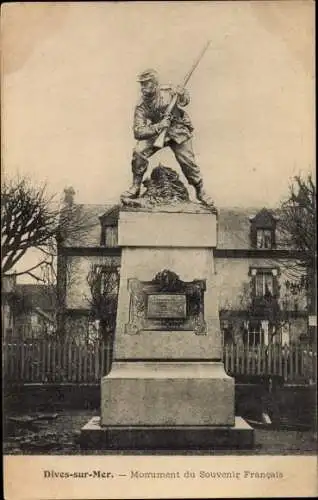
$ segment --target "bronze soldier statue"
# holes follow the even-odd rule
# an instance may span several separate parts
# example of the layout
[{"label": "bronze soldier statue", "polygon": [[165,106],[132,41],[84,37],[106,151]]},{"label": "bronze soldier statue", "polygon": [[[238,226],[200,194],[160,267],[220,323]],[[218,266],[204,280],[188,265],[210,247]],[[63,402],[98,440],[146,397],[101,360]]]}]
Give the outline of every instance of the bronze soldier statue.
[{"label": "bronze soldier statue", "polygon": [[[148,166],[148,160],[158,149],[154,143],[162,130],[166,130],[164,141],[164,146],[170,146],[187,180],[195,189],[197,199],[205,205],[214,206],[213,201],[204,190],[200,169],[195,160],[192,144],[192,137],[193,127],[188,115],[183,108],[189,103],[190,99],[188,91],[181,87],[174,88],[167,85],[159,85],[158,75],[154,69],[148,69],[139,75],[138,80],[141,86],[141,99],[135,108],[133,129],[135,138],[137,142],[133,152],[132,163],[133,182],[131,186],[121,197],[134,199],[139,196],[143,178]],[[166,110],[177,92],[178,99],[171,114],[167,117]]]}]

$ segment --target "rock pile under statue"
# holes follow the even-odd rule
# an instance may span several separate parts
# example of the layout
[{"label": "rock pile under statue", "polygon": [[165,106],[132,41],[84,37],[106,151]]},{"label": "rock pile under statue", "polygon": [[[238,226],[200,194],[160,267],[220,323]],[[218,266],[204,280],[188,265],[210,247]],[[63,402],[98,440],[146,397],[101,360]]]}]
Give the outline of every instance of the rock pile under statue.
[{"label": "rock pile under statue", "polygon": [[[122,195],[121,197],[121,201],[123,208],[128,207],[146,209],[152,209],[165,206],[167,208],[171,208],[178,204],[178,209],[188,211],[189,209],[190,198],[188,189],[184,185],[176,171],[169,167],[160,164],[152,170],[150,178],[146,178],[143,182],[144,190],[139,197],[133,199]],[[207,207],[211,213],[217,214],[217,210],[214,205]],[[201,204],[196,203],[192,203],[192,210],[197,209],[199,212]]]}]

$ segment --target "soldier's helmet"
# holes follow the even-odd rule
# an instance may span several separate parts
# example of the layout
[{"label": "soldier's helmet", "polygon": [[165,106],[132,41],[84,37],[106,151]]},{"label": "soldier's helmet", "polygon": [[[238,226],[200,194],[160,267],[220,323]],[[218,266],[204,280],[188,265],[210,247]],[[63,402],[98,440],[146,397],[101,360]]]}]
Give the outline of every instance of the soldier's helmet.
[{"label": "soldier's helmet", "polygon": [[153,69],[149,69],[142,71],[138,76],[137,80],[138,82],[142,82],[150,80],[157,82],[158,82],[158,73]]}]

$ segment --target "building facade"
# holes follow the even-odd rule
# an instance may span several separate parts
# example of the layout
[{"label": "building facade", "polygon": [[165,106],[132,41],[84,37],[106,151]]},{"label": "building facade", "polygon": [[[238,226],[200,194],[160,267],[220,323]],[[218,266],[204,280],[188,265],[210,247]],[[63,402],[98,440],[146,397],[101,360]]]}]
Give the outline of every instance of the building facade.
[{"label": "building facade", "polygon": [[[280,241],[279,214],[266,208],[258,209],[225,208],[219,210],[218,223],[218,241],[215,253],[216,291],[218,298],[221,328],[224,334],[224,343],[241,343],[251,347],[270,343],[289,344],[308,340],[308,326],[307,299],[305,291],[293,283],[289,275],[290,263],[297,260],[297,252],[284,248]],[[58,276],[59,320],[60,328],[75,335],[84,335],[88,331],[96,332],[97,317],[92,314],[92,293],[89,277],[96,271],[100,278],[99,284],[102,293],[106,282],[113,274],[115,283],[120,272],[121,250],[118,244],[118,225],[119,205],[74,205],[73,199],[64,209],[85,222],[85,230],[70,233],[66,230],[60,241],[58,255]],[[111,293],[116,293],[116,285]]]}]

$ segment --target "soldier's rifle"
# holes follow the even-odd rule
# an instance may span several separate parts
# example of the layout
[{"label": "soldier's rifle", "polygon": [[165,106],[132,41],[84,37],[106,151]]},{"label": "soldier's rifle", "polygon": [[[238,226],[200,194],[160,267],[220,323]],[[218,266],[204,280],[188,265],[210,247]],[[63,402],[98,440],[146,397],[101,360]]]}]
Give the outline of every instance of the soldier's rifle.
[{"label": "soldier's rifle", "polygon": [[[209,40],[202,50],[189,71],[184,78],[181,87],[184,88],[188,82],[191,76],[201,60],[209,45],[210,41]],[[163,128],[154,143],[154,146],[159,149],[163,148],[164,145],[167,128]],[[165,113],[165,117],[169,117],[176,105],[179,96],[176,92],[167,108]]]}]

